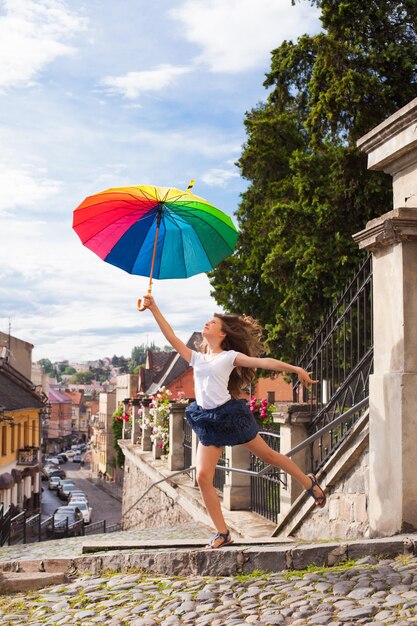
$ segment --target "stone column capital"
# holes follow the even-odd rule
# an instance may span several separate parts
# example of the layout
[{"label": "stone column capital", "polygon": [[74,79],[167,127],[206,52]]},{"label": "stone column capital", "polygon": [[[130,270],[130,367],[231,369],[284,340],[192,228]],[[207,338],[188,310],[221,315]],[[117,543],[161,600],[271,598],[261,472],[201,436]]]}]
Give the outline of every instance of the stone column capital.
[{"label": "stone column capital", "polygon": [[378,249],[390,246],[404,241],[417,240],[417,210],[414,208],[398,207],[373,220],[368,222],[365,229],[353,235],[353,239],[358,245],[360,249],[367,249],[373,252]]}]

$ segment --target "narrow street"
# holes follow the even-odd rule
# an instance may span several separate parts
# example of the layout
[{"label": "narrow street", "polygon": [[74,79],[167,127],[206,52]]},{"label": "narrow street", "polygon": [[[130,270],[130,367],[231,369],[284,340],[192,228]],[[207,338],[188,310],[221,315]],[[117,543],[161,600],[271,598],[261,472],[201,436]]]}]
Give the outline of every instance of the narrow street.
[{"label": "narrow street", "polygon": [[[121,502],[94,485],[87,479],[90,475],[89,466],[81,467],[79,463],[73,463],[71,460],[60,466],[66,473],[66,477],[74,482],[88,496],[89,504],[92,508],[92,522],[106,520],[107,525],[112,525],[120,522],[121,516]],[[52,515],[57,507],[66,505],[66,501],[60,500],[56,491],[48,490],[48,481],[42,481],[42,519]]]}]

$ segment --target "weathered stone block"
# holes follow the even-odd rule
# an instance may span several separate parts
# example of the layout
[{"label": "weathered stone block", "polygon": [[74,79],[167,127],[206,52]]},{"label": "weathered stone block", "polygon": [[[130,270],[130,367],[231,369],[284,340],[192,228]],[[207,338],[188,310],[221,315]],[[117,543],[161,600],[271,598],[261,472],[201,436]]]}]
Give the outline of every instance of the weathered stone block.
[{"label": "weathered stone block", "polygon": [[403,539],[394,537],[390,539],[384,539],[379,541],[371,540],[366,540],[359,542],[348,544],[348,549],[349,559],[355,559],[363,557],[365,555],[375,555],[394,556],[403,552]]},{"label": "weathered stone block", "polygon": [[247,559],[243,566],[243,573],[249,573],[255,570],[277,572],[283,571],[287,569],[287,562],[286,555],[288,551],[288,546],[283,546],[272,549],[269,547],[255,547],[247,549],[245,553]]},{"label": "weathered stone block", "polygon": [[355,522],[368,523],[368,513],[367,509],[368,499],[366,494],[360,494],[360,493],[355,496],[353,504],[353,518]]},{"label": "weathered stone block", "polygon": [[292,556],[293,568],[297,570],[304,569],[310,564],[314,564],[318,566],[327,566],[329,553],[335,548],[330,544],[321,544],[319,545],[305,545],[298,547],[292,548]]},{"label": "weathered stone block", "polygon": [[335,520],[339,519],[340,513],[340,496],[335,494],[328,499],[328,514],[329,520]]},{"label": "weathered stone block", "polygon": [[196,551],[191,553],[190,563],[192,571],[191,575],[220,576],[227,576],[237,574],[241,569],[242,556],[239,560],[238,556],[242,551],[238,548],[229,547],[222,550],[208,551]]}]

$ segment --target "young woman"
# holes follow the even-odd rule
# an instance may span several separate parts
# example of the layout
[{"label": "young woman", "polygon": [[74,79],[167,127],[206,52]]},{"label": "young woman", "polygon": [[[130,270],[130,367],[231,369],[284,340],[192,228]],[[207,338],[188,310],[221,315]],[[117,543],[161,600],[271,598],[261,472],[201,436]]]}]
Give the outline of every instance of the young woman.
[{"label": "young woman", "polygon": [[268,464],[274,465],[295,478],[314,499],[317,506],[323,508],[326,502],[326,497],[313,474],[305,475],[292,460],[270,448],[258,433],[259,428],[245,400],[239,398],[243,389],[247,388],[254,376],[256,368],[296,373],[301,383],[305,385],[318,382],[311,379],[309,374],[303,369],[272,358],[258,358],[265,351],[261,340],[262,330],[258,323],[250,317],[217,314],[205,324],[202,331],[203,341],[199,352],[190,349],[177,336],[158,308],[152,296],[148,295],[143,298],[144,306],[151,311],[164,336],[172,346],[194,369],[194,380],[196,401],[186,408],[187,419],[199,438],[196,466],[196,478],[207,510],[217,533],[206,549],[217,549],[233,542],[222,513],[219,499],[213,484],[215,468],[221,454],[223,446],[243,444],[255,455]]}]

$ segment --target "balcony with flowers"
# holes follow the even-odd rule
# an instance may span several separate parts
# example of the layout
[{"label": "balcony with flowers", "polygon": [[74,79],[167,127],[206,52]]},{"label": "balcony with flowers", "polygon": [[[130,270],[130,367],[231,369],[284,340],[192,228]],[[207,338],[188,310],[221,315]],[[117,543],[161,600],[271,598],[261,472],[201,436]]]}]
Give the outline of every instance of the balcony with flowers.
[{"label": "balcony with flowers", "polygon": [[18,449],[17,454],[17,458],[16,465],[27,466],[34,466],[38,464],[39,460],[39,447],[28,446],[23,448]]}]

